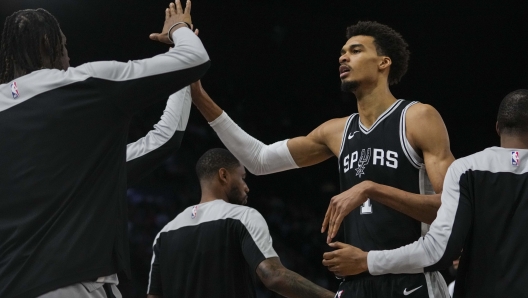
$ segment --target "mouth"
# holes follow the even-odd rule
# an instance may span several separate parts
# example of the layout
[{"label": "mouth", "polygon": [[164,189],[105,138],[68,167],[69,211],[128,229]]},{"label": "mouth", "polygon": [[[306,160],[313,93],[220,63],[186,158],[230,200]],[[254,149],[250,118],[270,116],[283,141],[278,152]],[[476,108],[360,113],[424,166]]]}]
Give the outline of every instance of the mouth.
[{"label": "mouth", "polygon": [[350,69],[349,67],[345,65],[341,65],[339,68],[340,78],[344,78],[344,77],[348,76],[349,72],[350,74]]}]

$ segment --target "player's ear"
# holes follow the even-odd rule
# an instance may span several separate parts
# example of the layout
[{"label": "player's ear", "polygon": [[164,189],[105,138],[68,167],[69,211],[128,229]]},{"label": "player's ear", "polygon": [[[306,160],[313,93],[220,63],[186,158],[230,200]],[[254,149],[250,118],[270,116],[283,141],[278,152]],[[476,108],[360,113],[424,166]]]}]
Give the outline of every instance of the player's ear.
[{"label": "player's ear", "polygon": [[496,131],[499,136],[500,136],[500,132],[498,124],[498,120],[496,123]]},{"label": "player's ear", "polygon": [[382,56],[382,58],[379,64],[379,69],[382,70],[387,69],[392,63],[390,57],[386,56]]},{"label": "player's ear", "polygon": [[224,168],[220,168],[218,171],[218,177],[221,183],[223,184],[227,184],[229,179],[229,172]]}]

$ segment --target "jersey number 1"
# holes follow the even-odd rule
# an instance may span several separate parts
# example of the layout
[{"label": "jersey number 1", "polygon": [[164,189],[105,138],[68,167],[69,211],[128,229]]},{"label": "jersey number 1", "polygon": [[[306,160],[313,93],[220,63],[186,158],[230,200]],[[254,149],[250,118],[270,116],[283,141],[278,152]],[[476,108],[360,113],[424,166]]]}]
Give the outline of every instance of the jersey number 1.
[{"label": "jersey number 1", "polygon": [[370,199],[368,198],[363,204],[361,207],[360,212],[362,214],[371,214],[372,212],[372,205]]}]

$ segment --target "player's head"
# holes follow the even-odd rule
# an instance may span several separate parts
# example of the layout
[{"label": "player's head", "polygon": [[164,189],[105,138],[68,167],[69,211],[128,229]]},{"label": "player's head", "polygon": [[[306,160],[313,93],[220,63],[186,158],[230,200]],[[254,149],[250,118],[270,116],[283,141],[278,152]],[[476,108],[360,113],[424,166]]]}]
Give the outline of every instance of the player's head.
[{"label": "player's head", "polygon": [[502,101],[499,108],[497,119],[497,131],[500,135],[504,134],[513,135],[517,135],[521,134],[524,135],[528,134],[528,90],[524,89],[519,89],[508,94]]},{"label": "player's head", "polygon": [[368,85],[375,85],[379,83],[380,79],[386,80],[389,85],[398,83],[407,71],[410,52],[408,50],[408,45],[399,33],[387,26],[376,22],[365,21],[361,21],[356,24],[347,28],[347,36],[348,40],[341,50],[341,55],[339,59],[340,65],[340,75],[342,82],[342,90],[347,92],[356,90],[359,86]]},{"label": "player's head", "polygon": [[1,39],[0,54],[0,83],[7,83],[15,78],[43,68],[67,69],[69,66],[69,60],[67,51],[65,45],[66,40],[55,17],[43,9],[29,9],[15,12],[5,20]]},{"label": "player's head", "polygon": [[225,149],[217,148],[206,151],[199,159],[196,166],[196,172],[203,190],[204,187],[212,187],[219,188],[215,190],[225,194],[229,203],[244,205],[247,203],[249,189],[245,181],[246,173],[244,168],[232,153]]}]

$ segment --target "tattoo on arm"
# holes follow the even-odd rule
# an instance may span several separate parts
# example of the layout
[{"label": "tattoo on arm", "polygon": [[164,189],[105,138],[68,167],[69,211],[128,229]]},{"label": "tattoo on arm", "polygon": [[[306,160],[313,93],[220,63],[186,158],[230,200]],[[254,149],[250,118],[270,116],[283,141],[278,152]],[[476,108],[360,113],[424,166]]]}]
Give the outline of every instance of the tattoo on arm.
[{"label": "tattoo on arm", "polygon": [[257,274],[265,285],[271,290],[289,298],[303,297],[308,298],[316,297],[333,298],[335,294],[313,283],[296,273],[287,269],[283,266],[278,258],[270,258],[263,261],[257,268]]}]

